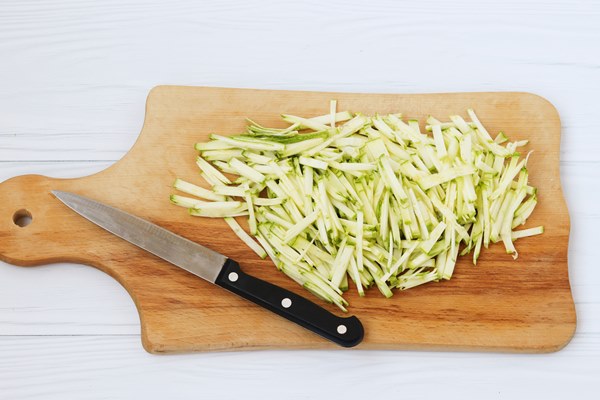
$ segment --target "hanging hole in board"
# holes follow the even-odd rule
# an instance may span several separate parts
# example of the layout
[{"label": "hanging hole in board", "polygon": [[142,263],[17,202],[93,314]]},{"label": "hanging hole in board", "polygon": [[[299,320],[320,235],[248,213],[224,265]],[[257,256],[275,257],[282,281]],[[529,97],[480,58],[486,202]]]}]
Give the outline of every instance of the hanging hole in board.
[{"label": "hanging hole in board", "polygon": [[14,224],[20,227],[25,227],[31,224],[31,223],[33,219],[32,215],[29,211],[25,209],[21,209],[21,210],[16,211],[13,216],[13,220]]}]

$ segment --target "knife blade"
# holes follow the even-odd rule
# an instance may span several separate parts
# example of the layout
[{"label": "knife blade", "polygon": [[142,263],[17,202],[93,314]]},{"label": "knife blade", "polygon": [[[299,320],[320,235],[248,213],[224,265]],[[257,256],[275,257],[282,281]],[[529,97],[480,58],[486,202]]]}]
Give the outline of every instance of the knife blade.
[{"label": "knife blade", "polygon": [[305,298],[278,286],[244,273],[237,262],[221,254],[176,234],[153,223],[119,209],[73,193],[53,190],[52,194],[67,206],[83,217],[111,233],[153,254],[170,263],[259,305],[343,347],[354,347],[362,341],[364,334],[363,326],[356,316],[346,317],[339,317]]}]

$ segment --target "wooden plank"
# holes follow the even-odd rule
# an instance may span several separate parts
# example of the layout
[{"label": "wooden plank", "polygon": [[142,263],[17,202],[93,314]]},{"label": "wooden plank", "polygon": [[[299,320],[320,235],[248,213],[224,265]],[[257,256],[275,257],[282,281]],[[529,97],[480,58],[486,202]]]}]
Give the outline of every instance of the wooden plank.
[{"label": "wooden plank", "polygon": [[49,177],[58,178],[75,178],[94,174],[105,169],[114,163],[114,161],[49,161],[45,162],[37,161],[8,161],[0,160],[0,183],[18,175],[35,174],[41,174]]},{"label": "wooden plank", "polygon": [[[143,116],[142,102],[150,88],[160,82],[282,89],[412,93],[449,91],[524,90],[542,94],[558,107],[567,133],[564,138],[563,160],[597,160],[587,147],[600,148],[600,138],[595,133],[596,98],[600,85],[597,75],[600,64],[597,53],[589,50],[597,44],[599,2],[552,2],[529,1],[518,4],[499,2],[488,4],[485,9],[469,2],[449,5],[439,1],[409,4],[385,1],[376,6],[359,2],[337,2],[307,7],[300,4],[251,6],[235,1],[228,5],[183,3],[176,7],[155,1],[150,8],[143,2],[113,0],[76,8],[71,1],[51,0],[42,6],[32,1],[5,1],[0,20],[0,48],[5,62],[0,65],[0,73],[8,78],[0,98],[0,160],[82,160],[81,153],[104,160],[126,152],[135,139]],[[58,137],[70,143],[69,149],[55,146]],[[337,59],[347,53],[353,60]],[[306,32],[317,35],[307,41]],[[545,43],[553,43],[553,51],[549,51]],[[290,55],[301,53],[300,59]]]},{"label": "wooden plank", "polygon": [[[243,246],[221,220],[190,218],[185,210],[170,208],[166,199],[172,190],[169,186],[176,176],[193,180],[197,175],[192,144],[213,132],[235,133],[243,128],[245,115],[269,124],[277,120],[281,103],[292,113],[303,115],[321,115],[330,98],[337,98],[339,107],[367,113],[403,111],[408,117],[461,113],[473,106],[492,133],[501,129],[514,139],[528,138],[537,155],[530,161],[531,181],[540,188],[540,204],[530,224],[542,223],[547,227],[543,240],[525,239],[518,244],[528,249],[513,263],[498,246],[486,252],[477,268],[469,267],[464,259],[458,266],[456,276],[448,283],[428,285],[396,295],[391,301],[372,293],[364,300],[350,294],[351,311],[363,320],[367,332],[361,348],[443,348],[506,351],[553,351],[563,347],[575,329],[575,316],[567,272],[568,217],[560,186],[558,163],[560,132],[558,116],[551,104],[537,96],[520,93],[479,93],[412,95],[396,95],[269,91],[163,86],[153,90],[148,98],[146,119],[142,133],[134,148],[117,164],[91,177],[69,180],[51,180],[36,176],[26,176],[5,181],[0,188],[0,198],[7,207],[0,211],[0,258],[20,266],[60,261],[80,262],[93,265],[115,277],[131,294],[140,312],[143,344],[150,352],[168,352],[241,348],[281,348],[326,347],[331,345],[301,329],[135,248],[75,215],[51,196],[49,189],[74,191],[136,213],[237,260],[250,272],[299,293],[304,291],[280,274],[273,274],[269,262],[260,260]],[[26,208],[34,215],[34,222],[25,229],[9,223],[15,209]],[[251,330],[240,330],[240,321],[246,321]]]},{"label": "wooden plank", "polygon": [[[396,393],[414,393],[417,399],[438,398],[442,387],[444,400],[462,400],[466,397],[522,399],[534,398],[539,393],[546,393],[545,398],[558,400],[573,396],[578,399],[595,399],[596,378],[599,372],[597,354],[600,347],[600,335],[577,335],[566,349],[550,356],[527,357],[501,354],[366,351],[336,352],[331,351],[216,353],[189,356],[151,357],[136,347],[137,337],[71,337],[0,337],[0,393],[7,399],[34,397],[46,400],[116,398],[138,398],[141,394],[150,399],[176,398],[181,399],[197,399],[199,394],[207,398],[234,399],[247,397],[273,399],[284,393],[286,399],[309,399],[317,396],[327,398],[385,398]],[[369,373],[375,365],[380,373]]]},{"label": "wooden plank", "polygon": [[140,335],[139,318],[134,305],[124,289],[113,279],[97,270],[79,265],[65,264],[46,266],[35,268],[20,268],[0,262],[0,335],[54,335],[129,334]]}]

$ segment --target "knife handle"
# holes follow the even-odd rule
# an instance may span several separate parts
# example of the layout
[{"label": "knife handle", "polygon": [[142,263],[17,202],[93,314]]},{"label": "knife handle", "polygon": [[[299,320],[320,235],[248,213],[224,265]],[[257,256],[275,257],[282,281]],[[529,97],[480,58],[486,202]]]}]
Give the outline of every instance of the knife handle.
[{"label": "knife handle", "polygon": [[243,272],[237,262],[227,259],[215,283],[220,286],[301,326],[343,347],[354,347],[362,341],[364,334],[363,327],[359,319],[354,316],[344,318],[336,316],[318,305],[300,296],[285,289],[254,277]]}]

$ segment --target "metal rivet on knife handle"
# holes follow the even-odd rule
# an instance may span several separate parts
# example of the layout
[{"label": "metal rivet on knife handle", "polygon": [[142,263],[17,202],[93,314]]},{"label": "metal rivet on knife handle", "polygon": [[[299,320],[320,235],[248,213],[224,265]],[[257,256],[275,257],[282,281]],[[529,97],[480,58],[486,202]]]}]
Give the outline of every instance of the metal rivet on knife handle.
[{"label": "metal rivet on knife handle", "polygon": [[228,279],[232,282],[236,282],[237,281],[239,277],[237,273],[233,272],[228,275]]},{"label": "metal rivet on knife handle", "polygon": [[291,299],[287,298],[285,298],[281,301],[281,305],[285,308],[287,308],[291,307],[292,303]]}]

